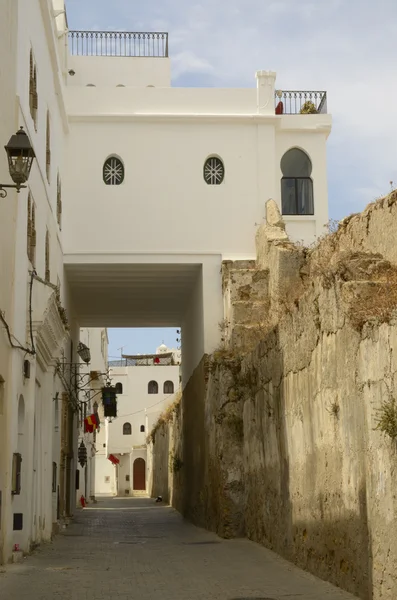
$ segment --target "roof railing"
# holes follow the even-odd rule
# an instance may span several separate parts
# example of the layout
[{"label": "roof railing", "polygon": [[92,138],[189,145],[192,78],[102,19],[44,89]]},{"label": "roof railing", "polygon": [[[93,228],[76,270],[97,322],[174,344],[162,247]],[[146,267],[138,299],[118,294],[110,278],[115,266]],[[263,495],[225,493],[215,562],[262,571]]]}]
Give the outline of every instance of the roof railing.
[{"label": "roof railing", "polygon": [[303,114],[327,114],[327,93],[324,91],[311,91],[279,90],[275,92],[276,114],[292,115]]},{"label": "roof railing", "polygon": [[73,55],[80,56],[101,56],[124,57],[143,57],[168,58],[168,32],[122,32],[100,31],[68,31],[70,53]]}]

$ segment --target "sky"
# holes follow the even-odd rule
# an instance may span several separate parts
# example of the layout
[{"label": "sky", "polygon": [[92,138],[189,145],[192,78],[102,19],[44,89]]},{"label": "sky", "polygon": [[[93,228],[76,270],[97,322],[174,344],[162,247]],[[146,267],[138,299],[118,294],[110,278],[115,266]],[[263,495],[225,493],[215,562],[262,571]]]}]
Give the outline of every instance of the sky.
[{"label": "sky", "polygon": [[[397,0],[288,0],[145,0],[66,0],[69,29],[149,31],[168,31],[173,85],[199,87],[255,87],[255,71],[262,69],[277,71],[276,87],[280,89],[327,90],[328,110],[333,116],[333,129],[328,141],[329,218],[338,220],[349,214],[361,211],[369,203],[391,190],[391,182],[397,185],[397,47],[395,41],[395,28],[397,21]],[[145,347],[155,339],[147,340],[148,331],[116,332],[109,331],[112,354],[122,345],[130,347],[126,352],[152,352]],[[175,345],[175,331],[157,330],[158,344],[163,340],[168,345]]]}]

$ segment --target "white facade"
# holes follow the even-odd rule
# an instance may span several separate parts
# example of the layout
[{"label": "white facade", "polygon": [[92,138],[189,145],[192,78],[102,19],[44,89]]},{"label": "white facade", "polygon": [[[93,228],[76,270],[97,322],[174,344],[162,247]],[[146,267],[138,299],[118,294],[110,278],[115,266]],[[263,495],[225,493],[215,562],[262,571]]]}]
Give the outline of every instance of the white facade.
[{"label": "white facade", "polygon": [[[50,537],[62,518],[72,515],[78,496],[75,489],[78,438],[77,415],[78,402],[71,387],[73,363],[80,362],[76,352],[81,329],[120,326],[173,326],[182,328],[183,387],[205,353],[212,352],[219,342],[218,323],[224,318],[220,275],[222,259],[253,258],[255,230],[265,217],[265,202],[272,197],[281,205],[281,158],[289,148],[302,148],[311,159],[315,214],[286,216],[287,230],[293,238],[310,242],[321,233],[328,218],[326,167],[326,140],[331,128],[331,117],[322,110],[317,114],[275,114],[275,73],[259,71],[251,89],[180,89],[171,87],[168,51],[161,59],[150,56],[131,57],[72,55],[63,0],[3,0],[0,5],[0,133],[3,146],[21,125],[27,131],[36,155],[27,187],[18,194],[10,188],[6,199],[0,198],[0,309],[11,335],[11,343],[4,326],[0,333],[0,560],[9,561],[16,543],[22,551]],[[109,155],[121,158],[126,176],[120,185],[104,185],[102,168]],[[226,173],[221,185],[208,185],[203,178],[204,162],[211,155],[222,159]],[[118,439],[119,418],[100,430],[101,450],[126,444]],[[105,492],[103,469],[113,468],[114,482],[110,493],[118,493],[114,468],[97,452],[96,474],[84,475],[84,491],[91,487],[85,481],[102,479],[101,492]],[[11,493],[16,454],[22,456],[21,493]],[[0,155],[0,183],[11,183],[4,154]],[[130,372],[143,373],[153,368],[159,376],[162,367],[128,367]],[[133,432],[130,447],[144,445],[140,431]],[[122,398],[118,410],[126,411],[129,400]],[[148,411],[146,427],[156,417]],[[143,459],[145,447],[133,451]],[[138,403],[139,412],[147,400],[142,396]],[[129,468],[124,457],[120,472]],[[60,359],[64,370],[55,370]]]},{"label": "white facade", "polygon": [[[121,496],[130,495],[138,491],[142,492],[148,490],[147,438],[161,414],[174,400],[180,385],[180,364],[156,364],[151,354],[150,357],[143,356],[136,360],[136,366],[110,366],[111,383],[123,391],[117,395],[117,419],[103,419],[96,445],[97,451],[95,469],[96,477],[95,496]],[[144,468],[144,479],[136,476],[137,460]],[[116,466],[109,461],[109,455],[115,455],[121,462]],[[160,360],[165,349],[161,346],[155,352]],[[174,355],[178,356],[177,350]]]},{"label": "white facade", "polygon": [[91,358],[89,365],[81,362],[79,379],[82,389],[80,393],[81,404],[79,418],[78,450],[82,442],[86,450],[86,464],[77,463],[78,474],[76,481],[76,505],[81,507],[81,496],[87,503],[95,501],[95,460],[97,449],[97,438],[100,433],[96,430],[92,433],[85,431],[84,419],[96,413],[101,414],[101,388],[106,385],[108,368],[108,337],[107,330],[103,328],[80,329],[80,341],[90,348]]}]

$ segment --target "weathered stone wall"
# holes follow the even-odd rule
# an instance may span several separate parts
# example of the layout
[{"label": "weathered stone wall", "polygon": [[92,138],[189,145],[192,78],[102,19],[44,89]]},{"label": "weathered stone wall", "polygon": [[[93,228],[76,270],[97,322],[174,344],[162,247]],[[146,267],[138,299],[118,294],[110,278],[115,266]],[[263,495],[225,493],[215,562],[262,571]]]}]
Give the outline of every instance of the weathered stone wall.
[{"label": "weathered stone wall", "polygon": [[[183,466],[173,480],[174,505],[190,519],[225,536],[245,534],[315,574],[359,596],[364,600],[396,600],[397,591],[397,441],[377,428],[379,417],[384,416],[392,434],[397,434],[397,320],[393,311],[397,305],[397,193],[392,195],[342,223],[338,232],[326,238],[312,251],[294,247],[286,238],[280,218],[270,204],[267,224],[259,229],[257,237],[258,258],[256,268],[242,263],[224,265],[224,291],[227,303],[224,347],[201,363],[185,390],[180,413],[174,423],[175,447],[183,458]],[[266,298],[258,296],[254,283],[259,272]]]}]

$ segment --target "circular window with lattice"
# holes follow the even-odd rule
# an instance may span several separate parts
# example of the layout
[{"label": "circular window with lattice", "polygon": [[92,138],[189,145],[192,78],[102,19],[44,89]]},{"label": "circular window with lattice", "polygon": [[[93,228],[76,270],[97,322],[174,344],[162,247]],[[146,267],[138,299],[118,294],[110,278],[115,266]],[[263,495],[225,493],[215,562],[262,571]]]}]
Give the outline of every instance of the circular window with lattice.
[{"label": "circular window with lattice", "polygon": [[209,185],[218,185],[222,183],[224,179],[225,172],[224,165],[221,159],[213,156],[207,159],[204,165],[204,178],[205,182]]},{"label": "circular window with lattice", "polygon": [[103,168],[103,180],[106,185],[120,185],[124,180],[124,166],[121,160],[114,156],[110,156],[105,162]]}]

